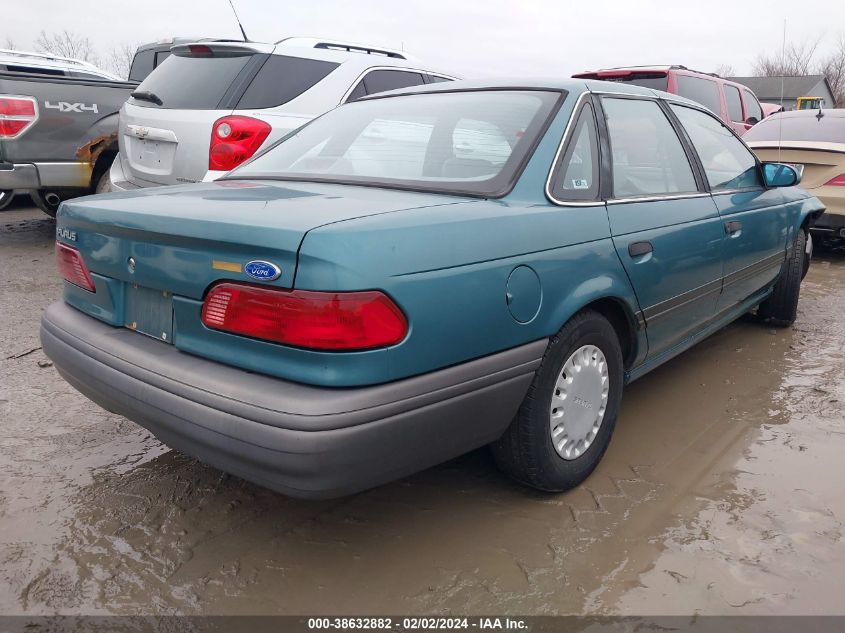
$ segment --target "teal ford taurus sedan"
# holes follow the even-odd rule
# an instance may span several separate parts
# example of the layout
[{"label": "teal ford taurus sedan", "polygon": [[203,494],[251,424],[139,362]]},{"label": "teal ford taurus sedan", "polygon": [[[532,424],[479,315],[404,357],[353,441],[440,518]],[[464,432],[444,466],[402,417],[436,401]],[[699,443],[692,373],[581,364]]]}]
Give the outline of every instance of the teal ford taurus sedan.
[{"label": "teal ford taurus sedan", "polygon": [[[44,349],[66,380],[97,403],[142,425],[167,444],[216,467],[293,496],[339,496],[382,484],[488,444],[502,468],[523,483],[549,492],[570,489],[590,475],[610,443],[624,386],[749,311],[775,325],[792,324],[807,259],[807,230],[825,208],[797,186],[798,176],[789,165],[762,164],[721,120],[689,100],[639,87],[595,81],[498,84],[449,83],[395,92],[342,106],[306,126],[216,182],[88,197],[62,204],[57,223],[57,260],[65,280],[63,301],[45,311],[41,333]],[[225,151],[236,152],[251,139],[232,138]]]}]

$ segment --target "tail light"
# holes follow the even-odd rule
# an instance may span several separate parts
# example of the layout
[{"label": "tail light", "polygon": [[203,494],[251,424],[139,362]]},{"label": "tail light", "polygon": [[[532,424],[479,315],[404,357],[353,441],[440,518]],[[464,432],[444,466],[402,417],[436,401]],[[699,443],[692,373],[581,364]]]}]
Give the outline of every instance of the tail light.
[{"label": "tail light", "polygon": [[37,103],[32,97],[0,96],[0,139],[13,139],[20,136],[35,123],[38,117]]},{"label": "tail light", "polygon": [[96,290],[91,275],[79,251],[57,240],[56,245],[56,257],[59,271],[65,280],[95,294]]},{"label": "tail light", "polygon": [[282,290],[231,283],[223,283],[212,288],[205,300],[202,312],[202,322],[210,328],[302,348],[342,351],[371,349],[396,344],[406,336],[408,327],[404,314],[386,294],[376,291],[348,292],[319,292],[299,290]]},{"label": "tail light", "polygon": [[252,157],[268,136],[271,130],[271,126],[263,121],[249,117],[232,115],[219,119],[213,124],[209,154],[209,170],[229,171]]},{"label": "tail light", "polygon": [[835,177],[824,184],[824,186],[845,186],[845,172]]}]

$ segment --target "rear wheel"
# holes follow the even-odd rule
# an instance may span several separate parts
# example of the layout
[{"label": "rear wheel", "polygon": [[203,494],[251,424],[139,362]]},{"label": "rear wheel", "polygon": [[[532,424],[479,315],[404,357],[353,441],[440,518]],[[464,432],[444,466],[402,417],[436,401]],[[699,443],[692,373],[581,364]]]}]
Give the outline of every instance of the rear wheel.
[{"label": "rear wheel", "polygon": [[100,175],[96,183],[95,189],[95,193],[98,194],[107,193],[111,191],[111,185],[109,173],[109,170],[107,170]]},{"label": "rear wheel", "polygon": [[517,415],[504,435],[490,447],[500,468],[521,482],[538,489],[548,491],[563,491],[578,485],[594,470],[607,448],[615,425],[622,394],[623,366],[621,349],[616,332],[608,320],[595,311],[585,310],[574,316],[550,342],[545,355]]},{"label": "rear wheel", "polygon": [[775,285],[772,293],[760,306],[758,310],[758,317],[776,326],[785,327],[791,325],[796,320],[801,281],[805,273],[805,265],[807,261],[806,244],[807,236],[804,230],[800,230],[793,242],[781,275]]},{"label": "rear wheel", "polygon": [[0,210],[2,210],[9,206],[12,201],[14,197],[14,190],[0,190]]}]

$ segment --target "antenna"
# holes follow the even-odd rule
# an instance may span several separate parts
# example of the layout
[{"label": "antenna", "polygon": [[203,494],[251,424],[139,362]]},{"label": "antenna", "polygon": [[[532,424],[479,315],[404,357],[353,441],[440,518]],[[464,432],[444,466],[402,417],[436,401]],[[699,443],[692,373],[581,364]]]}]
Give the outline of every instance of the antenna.
[{"label": "antenna", "polygon": [[[781,73],[781,86],[780,105],[783,112],[784,88],[784,83],[785,79],[784,75],[785,67],[786,28],[786,19],[784,19],[783,34],[782,46],[781,65],[780,71]],[[783,113],[781,111],[778,122],[779,126],[778,145],[778,163],[781,159],[782,145],[782,129]]]},{"label": "antenna", "polygon": [[228,0],[231,8],[234,14],[239,27],[241,32],[243,36],[244,42],[249,42],[249,40],[242,25],[236,10],[233,3],[233,0]]}]

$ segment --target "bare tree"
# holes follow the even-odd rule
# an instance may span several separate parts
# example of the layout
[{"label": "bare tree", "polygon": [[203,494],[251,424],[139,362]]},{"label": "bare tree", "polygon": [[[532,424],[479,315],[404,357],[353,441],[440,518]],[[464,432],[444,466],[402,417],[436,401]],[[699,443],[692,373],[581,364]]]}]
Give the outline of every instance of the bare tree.
[{"label": "bare tree", "polygon": [[4,43],[3,48],[10,50],[17,50],[16,42],[10,37],[7,36]]},{"label": "bare tree", "polygon": [[105,62],[106,68],[113,73],[124,79],[128,78],[132,62],[139,43],[133,44],[124,43],[117,46],[112,47]]},{"label": "bare tree", "polygon": [[721,77],[729,77],[738,76],[733,66],[729,64],[721,64],[715,68],[715,73]]},{"label": "bare tree", "polygon": [[753,68],[754,75],[774,77],[779,76],[802,76],[810,74],[813,67],[813,60],[821,39],[807,40],[800,43],[791,43],[781,53],[768,55],[762,54],[758,55]]},{"label": "bare tree", "polygon": [[839,38],[836,47],[831,54],[824,59],[818,66],[819,72],[825,76],[829,83],[835,100],[835,107],[845,107],[845,34],[841,34]]},{"label": "bare tree", "polygon": [[99,60],[94,48],[89,38],[67,30],[50,34],[42,30],[36,42],[36,46],[39,51],[70,58],[79,59],[97,64]]}]

